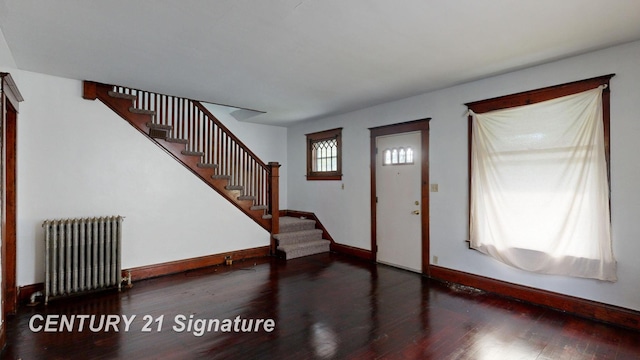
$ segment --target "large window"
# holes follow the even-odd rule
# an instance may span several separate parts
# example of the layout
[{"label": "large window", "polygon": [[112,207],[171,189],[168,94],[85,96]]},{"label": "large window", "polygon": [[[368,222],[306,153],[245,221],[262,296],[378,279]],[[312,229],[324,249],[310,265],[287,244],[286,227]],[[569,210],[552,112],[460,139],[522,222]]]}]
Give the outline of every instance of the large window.
[{"label": "large window", "polygon": [[611,281],[616,281],[615,261],[613,257],[610,232],[608,161],[609,79],[613,75],[469,104],[470,114],[470,243],[471,247],[514,267],[534,272],[593,278]]},{"label": "large window", "polygon": [[305,135],[307,138],[307,180],[341,180],[342,176],[341,143],[341,128],[334,129]]}]

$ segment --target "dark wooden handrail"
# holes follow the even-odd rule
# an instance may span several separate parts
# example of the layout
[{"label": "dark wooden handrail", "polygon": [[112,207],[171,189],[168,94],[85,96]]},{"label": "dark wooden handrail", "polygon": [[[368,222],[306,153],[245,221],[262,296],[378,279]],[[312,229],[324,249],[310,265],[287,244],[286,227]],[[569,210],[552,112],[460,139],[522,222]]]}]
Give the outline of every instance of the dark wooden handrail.
[{"label": "dark wooden handrail", "polygon": [[260,163],[263,168],[268,168],[268,165],[261,161],[257,155],[256,155],[239,139],[223,124],[199,101],[192,100],[195,105],[204,113],[206,114],[217,123],[217,127],[218,126],[231,138],[242,147],[243,147],[248,154],[252,157],[256,159],[256,161]]}]

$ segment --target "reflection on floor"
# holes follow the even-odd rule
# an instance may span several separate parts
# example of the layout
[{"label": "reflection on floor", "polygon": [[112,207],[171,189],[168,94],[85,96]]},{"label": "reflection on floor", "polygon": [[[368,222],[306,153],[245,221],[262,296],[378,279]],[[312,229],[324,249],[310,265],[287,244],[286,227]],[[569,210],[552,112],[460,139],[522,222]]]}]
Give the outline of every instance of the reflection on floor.
[{"label": "reflection on floor", "polygon": [[54,301],[47,306],[22,306],[18,314],[7,321],[7,345],[2,359],[365,359],[380,358],[403,359],[640,359],[640,333],[610,326],[510,300],[464,287],[451,287],[410,272],[333,254],[320,254],[288,261],[269,259],[242,262],[138,282],[128,290]]}]

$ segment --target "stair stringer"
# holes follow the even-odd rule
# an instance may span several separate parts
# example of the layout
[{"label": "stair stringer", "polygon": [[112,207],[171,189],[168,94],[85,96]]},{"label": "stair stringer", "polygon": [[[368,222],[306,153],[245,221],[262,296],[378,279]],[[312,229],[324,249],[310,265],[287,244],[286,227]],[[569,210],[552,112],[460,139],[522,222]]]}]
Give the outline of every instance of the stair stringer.
[{"label": "stair stringer", "polygon": [[213,178],[215,169],[208,167],[197,166],[201,161],[201,156],[184,154],[183,152],[186,148],[184,143],[173,142],[160,138],[154,138],[149,135],[149,128],[147,124],[151,123],[154,115],[150,114],[131,111],[133,100],[109,96],[112,86],[96,83],[91,83],[95,85],[95,89],[88,90],[86,85],[84,97],[91,100],[98,99],[150,140],[217,192],[266,230],[271,232],[272,226],[271,216],[264,217],[264,208],[251,209],[255,205],[253,200],[243,198],[240,190],[230,187],[229,180],[225,178]]}]

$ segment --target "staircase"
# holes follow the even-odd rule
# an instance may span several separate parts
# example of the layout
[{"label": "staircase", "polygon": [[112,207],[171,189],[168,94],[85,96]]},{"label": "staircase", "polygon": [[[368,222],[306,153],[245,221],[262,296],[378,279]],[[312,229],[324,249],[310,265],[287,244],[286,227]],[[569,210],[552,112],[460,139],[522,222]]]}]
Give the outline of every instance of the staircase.
[{"label": "staircase", "polygon": [[[199,102],[188,99],[159,94],[123,87],[85,81],[83,98],[91,100],[98,99],[110,108],[229,201],[269,232],[278,231],[279,216],[278,191],[279,163],[265,164],[254,154]],[[275,254],[275,240],[272,239],[271,250]]]},{"label": "staircase", "polygon": [[330,251],[330,247],[331,241],[323,239],[323,230],[315,228],[317,222],[312,219],[300,218],[288,216],[279,217],[279,233],[273,235],[277,243],[277,254],[287,260],[291,259]]}]

